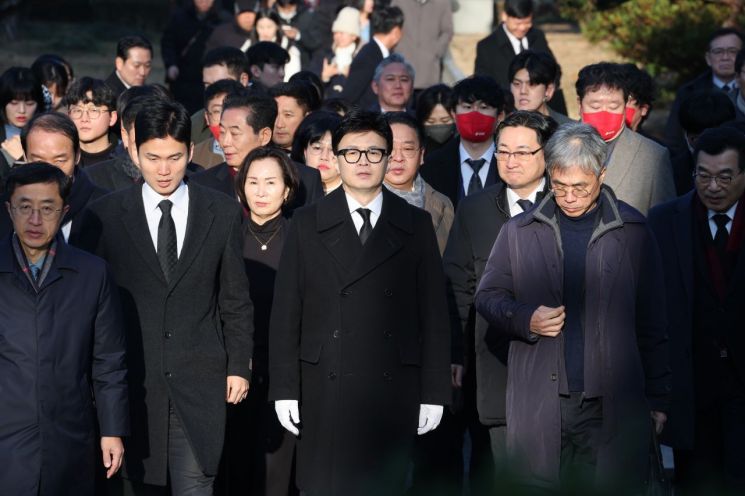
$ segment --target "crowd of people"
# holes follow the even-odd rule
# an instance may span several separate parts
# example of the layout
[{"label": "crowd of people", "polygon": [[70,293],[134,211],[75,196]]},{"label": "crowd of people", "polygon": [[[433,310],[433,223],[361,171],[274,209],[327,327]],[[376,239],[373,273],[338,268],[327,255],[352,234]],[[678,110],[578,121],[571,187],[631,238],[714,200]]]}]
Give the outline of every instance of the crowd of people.
[{"label": "crowd of people", "polygon": [[702,53],[710,70],[678,90],[662,141],[642,129],[656,98],[653,78],[633,64],[598,62],[580,69],[575,82],[580,120],[568,118],[559,65],[534,20],[531,0],[506,0],[498,27],[478,44],[474,73],[451,86],[442,84],[442,63],[453,32],[450,0],[337,1],[235,0],[229,14],[215,0],[190,0],[174,10],[161,39],[165,85],[148,80],[154,63],[152,42],[137,33],[119,39],[110,76],[104,80],[81,75],[60,55],[41,55],[30,68],[13,66],[0,76],[0,194],[0,421],[0,495],[287,495],[663,494],[670,482],[660,460],[660,442],[673,448],[675,494],[741,494],[745,489],[745,200],[745,54],[742,32],[729,28],[714,31]]}]

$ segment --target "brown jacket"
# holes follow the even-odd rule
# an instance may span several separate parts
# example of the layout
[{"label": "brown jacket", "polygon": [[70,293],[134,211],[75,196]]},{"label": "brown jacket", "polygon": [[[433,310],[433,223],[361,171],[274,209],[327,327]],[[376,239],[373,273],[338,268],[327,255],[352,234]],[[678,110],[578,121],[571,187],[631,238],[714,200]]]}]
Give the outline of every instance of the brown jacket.
[{"label": "brown jacket", "polygon": [[210,138],[195,145],[192,160],[192,162],[197,164],[205,169],[211,168],[224,162],[225,160],[223,156],[212,152],[213,148],[214,138]]},{"label": "brown jacket", "polygon": [[425,182],[424,189],[425,200],[424,203],[424,209],[431,215],[439,249],[441,255],[443,254],[446,246],[450,230],[454,220],[454,208],[451,201],[444,195]]}]

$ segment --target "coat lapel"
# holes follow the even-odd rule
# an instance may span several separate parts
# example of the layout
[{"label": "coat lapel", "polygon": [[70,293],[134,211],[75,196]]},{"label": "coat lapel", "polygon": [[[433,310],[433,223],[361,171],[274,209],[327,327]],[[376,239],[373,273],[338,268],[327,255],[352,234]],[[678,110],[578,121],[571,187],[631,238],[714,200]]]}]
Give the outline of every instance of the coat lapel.
[{"label": "coat lapel", "polygon": [[349,274],[352,270],[363,249],[350,215],[348,206],[343,188],[338,188],[318,202],[317,215],[317,226],[321,240],[338,264],[342,267],[345,274]]},{"label": "coat lapel", "polygon": [[693,277],[694,273],[693,262],[693,241],[692,228],[694,212],[693,211],[693,193],[688,193],[677,201],[676,208],[677,214],[673,220],[673,230],[675,241],[677,248],[677,256],[681,273],[681,277],[689,302],[693,300]]},{"label": "coat lapel", "polygon": [[144,209],[141,186],[134,186],[129,189],[128,195],[124,199],[122,206],[124,210],[121,220],[127,232],[131,239],[132,245],[134,245],[145,263],[159,279],[165,283],[165,279],[159,262],[157,258],[156,249],[152,242]]},{"label": "coat lapel", "polygon": [[213,202],[205,192],[201,190],[199,185],[192,184],[188,186],[189,202],[186,231],[184,241],[181,252],[176,265],[174,274],[169,283],[169,287],[173,288],[184,275],[193,262],[203,246],[214,221],[214,213],[212,209]]},{"label": "coat lapel", "polygon": [[610,158],[607,162],[607,168],[604,182],[614,190],[618,190],[625,181],[627,176],[633,168],[627,165],[634,161],[639,147],[638,140],[631,129],[624,129],[619,137],[617,142],[614,147]]}]

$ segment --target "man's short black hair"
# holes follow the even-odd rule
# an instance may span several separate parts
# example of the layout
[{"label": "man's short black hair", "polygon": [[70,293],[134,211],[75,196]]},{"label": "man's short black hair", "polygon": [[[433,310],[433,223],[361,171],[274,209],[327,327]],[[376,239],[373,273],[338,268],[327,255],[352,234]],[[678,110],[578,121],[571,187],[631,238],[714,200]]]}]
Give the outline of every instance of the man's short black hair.
[{"label": "man's short black hair", "polygon": [[578,78],[575,85],[577,95],[581,101],[587,92],[597,90],[603,86],[613,90],[622,90],[624,101],[628,100],[629,93],[626,84],[624,71],[619,63],[603,62],[594,64],[588,65],[584,67],[579,71]]},{"label": "man's short black hair", "polygon": [[333,134],[338,127],[342,118],[338,113],[328,111],[320,110],[311,113],[305,117],[298,127],[293,142],[291,154],[291,158],[296,161],[301,163],[305,163],[304,150],[311,144],[320,141],[327,132]]},{"label": "man's short black hair", "polygon": [[266,64],[271,64],[279,66],[283,66],[289,62],[290,57],[288,52],[276,43],[263,41],[254,44],[247,50],[246,55],[248,62],[248,67],[256,66],[263,70]]},{"label": "man's short black hair", "polygon": [[311,85],[304,81],[295,80],[284,83],[280,83],[269,89],[270,96],[275,97],[282,96],[294,98],[299,106],[307,113],[314,111],[320,106],[320,102],[318,98],[315,90]]},{"label": "man's short black hair", "polygon": [[313,87],[316,93],[318,101],[318,106],[311,110],[316,110],[324,99],[325,89],[324,85],[319,76],[313,72],[308,70],[303,70],[294,74],[289,78],[288,82],[300,81]]},{"label": "man's short black hair", "polygon": [[398,124],[404,125],[414,130],[416,134],[419,146],[423,146],[425,142],[425,137],[423,129],[416,119],[406,112],[401,111],[397,112],[389,112],[384,114],[385,118],[389,125]]},{"label": "man's short black hair", "polygon": [[73,82],[63,100],[63,106],[69,106],[77,104],[85,104],[92,103],[98,107],[103,106],[112,111],[116,111],[116,96],[108,85],[102,80],[89,77],[83,77]]},{"label": "man's short black hair", "polygon": [[148,141],[155,139],[163,139],[170,137],[186,145],[187,149],[191,146],[191,122],[190,115],[180,103],[161,99],[151,99],[146,112],[139,112],[135,119],[135,139],[137,148]]},{"label": "man's short black hair", "polygon": [[136,35],[123,36],[118,41],[116,51],[116,56],[126,61],[129,55],[129,50],[133,48],[142,48],[148,50],[152,57],[153,51],[152,44],[144,36]]},{"label": "man's short black hair", "polygon": [[540,146],[544,146],[548,141],[559,126],[555,120],[536,111],[523,111],[519,110],[509,114],[505,119],[501,121],[497,128],[497,137],[504,128],[511,127],[523,127],[531,129],[536,132],[537,141]]},{"label": "man's short black hair", "polygon": [[134,124],[134,118],[141,108],[129,109],[130,105],[135,105],[134,101],[149,98],[157,98],[166,100],[170,100],[171,96],[167,89],[159,84],[148,84],[150,85],[133,86],[122,92],[117,100],[117,110],[118,118],[126,130],[130,130]]},{"label": "man's short black hair", "polygon": [[716,39],[724,36],[731,35],[735,35],[740,39],[741,43],[745,43],[745,37],[743,34],[743,32],[738,29],[730,27],[720,28],[714,31],[710,36],[707,43],[707,51],[711,49],[711,43]]},{"label": "man's short black hair", "polygon": [[739,130],[733,127],[727,126],[722,126],[705,130],[697,139],[694,147],[693,156],[697,162],[699,152],[702,151],[710,155],[718,155],[727,150],[733,150],[737,152],[738,156],[738,165],[740,172],[745,172],[745,135]]},{"label": "man's short black hair", "polygon": [[354,109],[343,118],[339,126],[332,135],[332,147],[335,154],[339,151],[339,143],[347,134],[373,132],[384,138],[386,142],[386,154],[389,156],[392,150],[393,140],[391,129],[383,114],[377,112]]},{"label": "man's short black hair", "polygon": [[244,108],[249,111],[246,118],[246,122],[252,129],[255,134],[258,134],[262,129],[267,128],[273,130],[277,115],[277,105],[274,99],[268,95],[253,93],[245,90],[239,93],[228,95],[223,102],[223,113],[227,110],[235,108]]},{"label": "man's short black hair", "polygon": [[207,109],[209,102],[219,95],[224,94],[228,95],[241,92],[245,90],[245,88],[242,84],[235,80],[229,79],[224,79],[215,82],[206,87],[204,91],[204,108]]},{"label": "man's short black hair", "polygon": [[535,52],[530,50],[526,50],[517,55],[510,64],[508,71],[508,80],[512,81],[519,70],[524,69],[528,72],[531,84],[535,85],[538,84],[547,85],[552,84],[557,85],[561,77],[561,70],[559,65],[551,54],[543,52]]},{"label": "man's short black hair", "polygon": [[376,7],[370,15],[370,24],[371,34],[389,34],[395,27],[402,28],[404,24],[404,15],[401,9],[396,6],[385,6],[381,7]]},{"label": "man's short black hair", "polygon": [[504,12],[507,16],[520,19],[524,19],[533,15],[534,7],[532,0],[504,0]]},{"label": "man's short black hair", "polygon": [[730,98],[720,90],[709,89],[696,91],[685,97],[681,103],[679,114],[679,121],[683,130],[690,135],[699,135],[705,130],[717,127],[736,118],[736,112],[734,104]]},{"label": "man's short black hair", "polygon": [[213,49],[206,53],[203,59],[202,67],[204,68],[221,65],[226,67],[228,72],[235,80],[239,80],[242,73],[248,74],[248,61],[246,53],[237,48],[228,46],[222,46]]},{"label": "man's short black hair", "polygon": [[79,136],[77,128],[73,121],[68,115],[57,112],[48,112],[44,113],[36,113],[21,131],[21,141],[24,152],[28,155],[27,138],[30,133],[35,130],[40,130],[51,133],[61,134],[66,137],[71,141],[73,149],[73,155],[76,159],[80,150]]},{"label": "man's short black hair", "polygon": [[44,162],[32,162],[20,166],[14,167],[9,171],[6,181],[6,190],[7,198],[10,199],[17,187],[34,184],[57,184],[60,196],[66,206],[72,182],[60,168],[54,166]]},{"label": "man's short black hair", "polygon": [[504,94],[498,83],[492,78],[488,76],[477,75],[473,75],[458,82],[453,88],[449,104],[449,110],[454,111],[459,102],[472,103],[479,100],[497,109],[497,113],[504,111],[505,101]]},{"label": "man's short black hair", "polygon": [[638,105],[647,105],[651,108],[654,102],[655,98],[656,89],[654,81],[650,74],[646,71],[639,68],[633,63],[627,63],[620,66],[625,78],[625,84],[629,97],[635,99]]}]

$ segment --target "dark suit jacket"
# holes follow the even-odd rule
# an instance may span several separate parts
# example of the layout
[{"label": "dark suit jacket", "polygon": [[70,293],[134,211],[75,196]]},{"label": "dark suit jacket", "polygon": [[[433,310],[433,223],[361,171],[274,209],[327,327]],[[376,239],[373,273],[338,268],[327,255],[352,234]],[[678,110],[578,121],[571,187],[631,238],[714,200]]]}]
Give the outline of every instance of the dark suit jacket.
[{"label": "dark suit jacket", "polygon": [[[679,449],[693,449],[695,434],[694,430],[695,406],[702,399],[695,397],[695,382],[706,383],[707,375],[717,370],[716,363],[709,371],[704,364],[719,360],[719,349],[707,350],[708,344],[701,339],[723,333],[726,337],[728,353],[741,381],[745,381],[745,337],[742,332],[745,313],[745,244],[741,247],[736,268],[730,282],[725,301],[720,303],[712,286],[701,248],[700,229],[694,225],[694,190],[680,197],[651,209],[648,218],[648,223],[655,235],[662,257],[668,312],[667,330],[670,340],[670,352],[673,382],[672,387],[672,403],[667,422],[662,434],[665,443]],[[695,355],[699,370],[694,369],[693,359]],[[695,285],[696,280],[705,282],[700,288]],[[699,395],[705,395],[707,391],[699,390]],[[710,383],[713,390],[718,385]]]},{"label": "dark suit jacket", "polygon": [[[454,207],[458,206],[459,200],[464,196],[463,191],[459,149],[460,143],[460,138],[455,136],[439,149],[429,154],[420,171],[423,178],[436,190],[447,196],[452,202]],[[488,172],[485,187],[500,181],[497,169],[496,157],[492,157]]]},{"label": "dark suit jacket", "polygon": [[142,186],[138,185],[110,194],[88,207],[84,219],[84,234],[79,245],[108,261],[121,294],[126,324],[132,434],[126,441],[125,467],[128,478],[150,484],[165,485],[167,480],[167,459],[169,402],[177,412],[200,467],[207,474],[216,474],[222,451],[226,412],[226,376],[250,377],[249,362],[252,355],[252,308],[242,254],[242,211],[235,201],[197,184],[188,183],[189,209],[184,243],[172,279],[165,281],[148,227],[142,200]]},{"label": "dark suit jacket", "polygon": [[[503,89],[509,93],[510,82],[508,76],[510,63],[516,56],[509,40],[501,24],[490,35],[478,42],[476,49],[476,56],[474,73],[492,77]],[[528,40],[528,46],[531,51],[548,53],[554,56],[549,47],[544,32],[534,27],[529,30],[526,36]],[[567,110],[563,93],[559,87],[549,103],[552,109],[566,116]]]},{"label": "dark suit jacket", "polygon": [[362,47],[353,60],[341,96],[345,100],[350,104],[359,106],[362,109],[367,109],[377,101],[377,99],[371,88],[371,83],[373,79],[375,69],[379,63],[383,60],[383,55],[377,43],[372,40]]},{"label": "dark suit jacket", "polygon": [[270,399],[299,399],[302,424],[297,453],[298,486],[309,494],[343,495],[362,494],[401,494],[408,464],[392,462],[406,452],[415,436],[420,403],[446,405],[452,392],[449,384],[450,343],[442,266],[430,215],[384,189],[382,211],[367,243],[363,247],[354,226],[342,187],[317,202],[295,213],[285,243],[275,283],[274,304],[270,327]]},{"label": "dark suit jacket", "polygon": [[679,121],[679,113],[682,102],[689,96],[697,91],[717,88],[713,82],[711,70],[707,71],[680,87],[670,110],[665,128],[664,137],[665,144],[669,148],[671,157],[674,160],[688,152],[687,146],[685,142],[684,133]]},{"label": "dark suit jacket", "polygon": [[104,82],[110,88],[117,98],[127,89],[126,87],[116,74],[116,71],[112,71],[112,73],[108,76]]},{"label": "dark suit jacket", "polygon": [[[303,164],[292,162],[296,165],[300,182],[296,197],[285,207],[284,212],[285,216],[291,216],[294,209],[311,203],[324,196],[320,175],[317,170]],[[191,177],[189,180],[217,190],[233,198],[236,198],[235,185],[233,177],[230,173],[227,163],[224,162],[221,164],[205,170]]]}]

